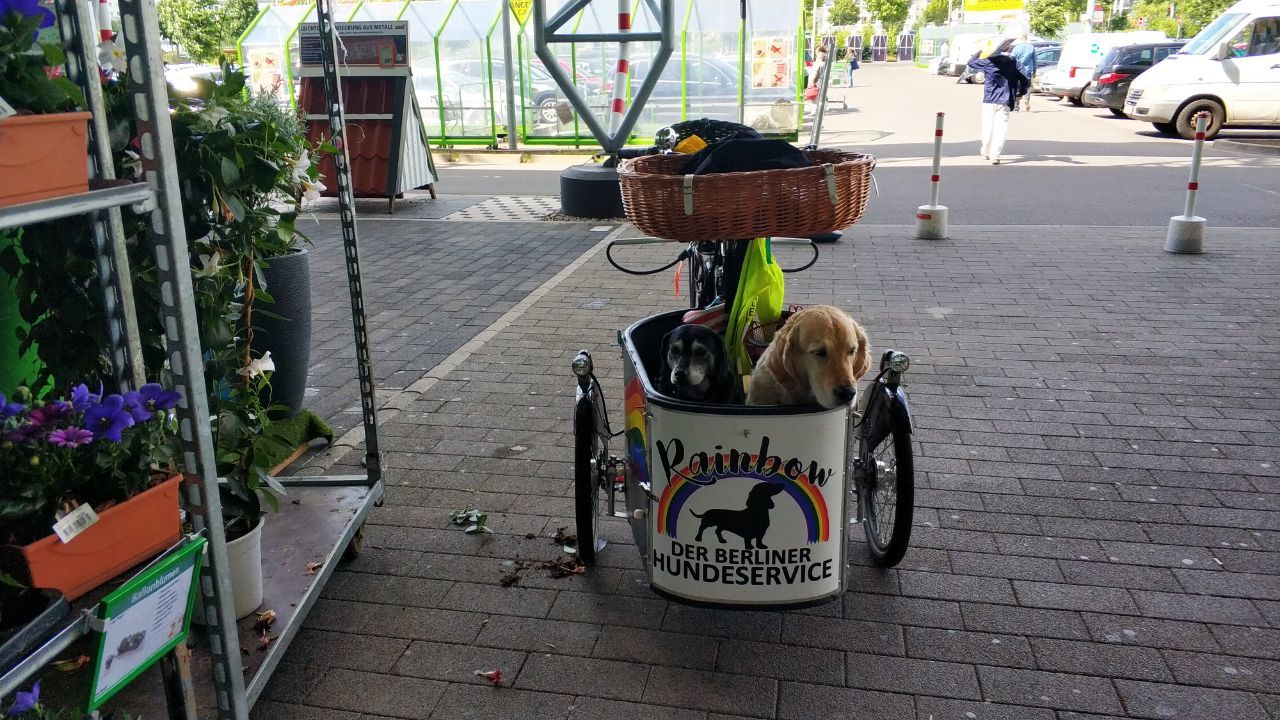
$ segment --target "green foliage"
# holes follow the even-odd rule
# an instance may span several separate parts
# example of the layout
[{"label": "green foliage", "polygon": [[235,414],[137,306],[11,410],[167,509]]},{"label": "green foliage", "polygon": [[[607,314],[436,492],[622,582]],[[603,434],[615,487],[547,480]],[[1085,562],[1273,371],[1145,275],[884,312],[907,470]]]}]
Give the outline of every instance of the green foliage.
[{"label": "green foliage", "polygon": [[51,43],[39,43],[34,40],[45,16],[41,14],[20,15],[15,9],[0,15],[0,96],[16,109],[39,114],[71,111],[84,104],[83,94],[76,85],[64,77],[50,79],[45,72],[45,66],[60,66],[66,62],[65,53],[59,45]]},{"label": "green foliage", "polygon": [[859,19],[859,6],[856,0],[835,0],[829,12],[829,20],[832,25],[854,25]]},{"label": "green foliage", "polygon": [[1182,17],[1181,32],[1179,36],[1179,24],[1176,17],[1172,18],[1168,17],[1168,3],[1163,0],[1146,0],[1137,3],[1131,8],[1128,14],[1129,25],[1137,30],[1139,18],[1146,18],[1146,23],[1141,29],[1164,31],[1169,37],[1189,38],[1193,36],[1233,4],[1235,0],[1181,0],[1175,4],[1175,13]]},{"label": "green foliage", "polygon": [[910,0],[865,0],[865,5],[873,20],[879,20],[888,32],[893,27],[900,27],[908,17],[910,6]]},{"label": "green foliage", "polygon": [[919,20],[919,26],[930,25],[943,25],[949,20],[950,14],[950,5],[949,0],[929,0]]},{"label": "green foliage", "polygon": [[157,0],[158,21],[163,34],[182,47],[192,59],[202,62],[218,62],[224,48],[232,48],[258,12],[256,0],[228,0],[224,3],[206,2],[202,0]]},{"label": "green foliage", "polygon": [[1028,7],[1029,22],[1031,33],[1044,38],[1058,38],[1066,25],[1080,16],[1084,12],[1086,5],[1085,0],[1034,0]]}]

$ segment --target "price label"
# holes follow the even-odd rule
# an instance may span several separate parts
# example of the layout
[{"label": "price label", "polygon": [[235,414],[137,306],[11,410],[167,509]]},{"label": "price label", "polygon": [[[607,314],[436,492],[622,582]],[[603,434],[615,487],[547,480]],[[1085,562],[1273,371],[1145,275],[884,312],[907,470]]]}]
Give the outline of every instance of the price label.
[{"label": "price label", "polygon": [[89,505],[81,505],[58,520],[53,527],[53,530],[63,544],[69,543],[74,538],[98,521],[98,517]]}]

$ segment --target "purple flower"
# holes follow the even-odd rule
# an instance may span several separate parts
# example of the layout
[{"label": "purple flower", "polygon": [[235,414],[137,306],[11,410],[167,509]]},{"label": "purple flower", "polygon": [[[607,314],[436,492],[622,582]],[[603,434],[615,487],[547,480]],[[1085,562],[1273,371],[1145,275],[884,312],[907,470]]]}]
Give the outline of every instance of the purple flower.
[{"label": "purple flower", "polygon": [[17,415],[23,411],[25,407],[23,404],[15,402],[8,402],[6,396],[0,392],[0,421],[4,421]]},{"label": "purple flower", "polygon": [[53,25],[55,16],[47,9],[40,6],[38,0],[0,0],[0,20],[12,11],[23,17],[39,14],[43,16],[39,27],[44,28]]},{"label": "purple flower", "polygon": [[[38,680],[29,692],[16,692],[14,703],[7,712],[7,717],[16,717],[35,709],[39,703],[40,689],[40,684]],[[6,0],[0,0],[1,3]]]},{"label": "purple flower", "polygon": [[181,397],[180,393],[168,390],[158,383],[147,383],[138,392],[147,410],[153,412],[159,410],[167,411],[176,407]]},{"label": "purple flower", "polygon": [[144,422],[153,419],[153,413],[146,408],[146,404],[139,392],[134,391],[130,391],[123,394],[123,408],[130,416],[135,423]]},{"label": "purple flower", "polygon": [[84,415],[84,426],[93,433],[95,437],[104,438],[111,442],[120,442],[123,430],[135,424],[133,418],[124,408],[124,398],[117,394],[113,394],[102,399],[101,404],[89,408]]},{"label": "purple flower", "polygon": [[76,448],[87,444],[93,440],[93,432],[82,428],[72,427],[57,430],[50,434],[49,441],[58,447],[69,448]]},{"label": "purple flower", "polygon": [[[85,384],[81,384],[72,389],[71,404],[77,412],[82,412],[86,410],[91,406],[100,402],[101,392],[101,386],[98,394],[92,394]],[[0,0],[1,3],[5,0]]]},{"label": "purple flower", "polygon": [[47,432],[67,423],[73,412],[72,406],[64,401],[55,401],[43,407],[32,410],[28,415],[28,420],[36,430]]}]

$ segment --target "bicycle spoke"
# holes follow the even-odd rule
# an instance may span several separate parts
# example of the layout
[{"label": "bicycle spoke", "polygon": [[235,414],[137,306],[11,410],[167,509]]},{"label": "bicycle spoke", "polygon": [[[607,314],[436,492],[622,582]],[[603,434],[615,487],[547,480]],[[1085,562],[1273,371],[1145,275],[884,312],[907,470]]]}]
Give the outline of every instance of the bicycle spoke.
[{"label": "bicycle spoke", "polygon": [[897,504],[897,474],[896,457],[893,451],[894,445],[892,436],[885,438],[875,453],[873,461],[876,465],[876,484],[872,500],[875,509],[876,533],[882,544],[887,544],[891,540],[895,524]]}]

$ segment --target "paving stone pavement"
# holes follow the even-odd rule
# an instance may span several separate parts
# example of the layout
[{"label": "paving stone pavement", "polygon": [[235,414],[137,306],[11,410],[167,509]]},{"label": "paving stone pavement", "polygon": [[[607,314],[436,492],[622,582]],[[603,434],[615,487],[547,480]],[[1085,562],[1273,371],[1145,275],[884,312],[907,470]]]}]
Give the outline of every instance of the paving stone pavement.
[{"label": "paving stone pavement", "polygon": [[[909,241],[902,228],[858,227],[808,272],[789,278],[789,302],[840,304],[865,323],[875,346],[907,350],[918,485],[912,547],[899,569],[883,571],[868,566],[860,536],[851,539],[850,589],[838,603],[788,612],[704,610],[668,602],[650,591],[625,527],[608,520],[599,567],[561,580],[530,570],[511,588],[498,584],[515,559],[557,558],[556,529],[571,524],[571,355],[582,346],[592,349],[615,418],[620,415],[621,366],[612,344],[616,330],[649,313],[677,306],[668,275],[637,279],[613,271],[597,253],[425,392],[404,397],[403,410],[384,425],[389,484],[386,506],[371,515],[364,556],[339,570],[254,713],[263,720],[418,718],[652,719],[1101,720],[1112,718],[1259,720],[1280,718],[1280,299],[1280,253],[1273,230],[1213,230],[1202,257],[1163,254],[1163,229],[953,227],[950,242]],[[493,536],[467,536],[448,522],[448,513],[467,504],[489,510]],[[500,689],[472,673],[501,669]],[[665,249],[636,251],[653,261]]]},{"label": "paving stone pavement", "polygon": [[[362,215],[359,226],[363,283],[377,385],[384,394],[405,388],[496,319],[606,234],[581,223],[511,222],[464,223]],[[360,406],[341,228],[337,222],[327,222],[317,229],[304,228],[314,242],[312,250],[313,343],[306,406],[332,423],[339,432],[361,423]]]}]

